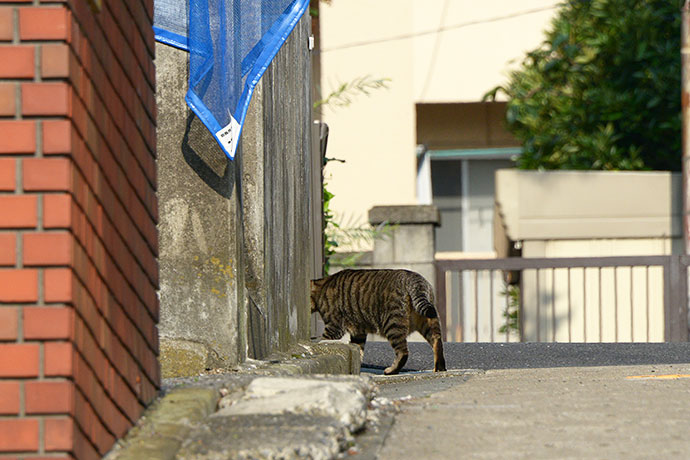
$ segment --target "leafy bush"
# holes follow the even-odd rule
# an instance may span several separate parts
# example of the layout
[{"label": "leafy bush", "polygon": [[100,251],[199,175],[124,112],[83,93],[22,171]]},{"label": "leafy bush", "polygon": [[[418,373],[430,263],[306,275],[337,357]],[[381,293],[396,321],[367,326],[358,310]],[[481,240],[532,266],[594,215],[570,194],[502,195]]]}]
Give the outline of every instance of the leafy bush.
[{"label": "leafy bush", "polygon": [[509,83],[488,93],[485,98],[494,98],[499,91],[505,92],[509,99],[506,116],[508,128],[523,144],[524,152],[517,163],[521,169],[680,170],[681,147],[680,62],[680,0],[569,0],[562,5],[541,47],[527,54],[519,69],[511,74]]}]

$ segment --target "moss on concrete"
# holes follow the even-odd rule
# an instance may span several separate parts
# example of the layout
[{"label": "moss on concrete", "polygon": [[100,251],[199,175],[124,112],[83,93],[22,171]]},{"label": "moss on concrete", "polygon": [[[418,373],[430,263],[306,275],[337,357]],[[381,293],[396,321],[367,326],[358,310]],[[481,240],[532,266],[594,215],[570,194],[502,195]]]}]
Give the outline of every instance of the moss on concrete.
[{"label": "moss on concrete", "polygon": [[159,360],[161,367],[161,372],[162,378],[169,378],[198,375],[206,370],[211,365],[210,350],[202,344],[188,341],[179,340],[161,339]]},{"label": "moss on concrete", "polygon": [[193,427],[215,411],[221,397],[218,380],[223,381],[222,387],[231,391],[240,391],[255,377],[263,375],[351,374],[359,375],[360,355],[358,346],[337,342],[328,342],[303,344],[293,347],[289,352],[275,355],[269,361],[253,361],[230,370],[225,374],[214,374],[214,383],[209,383],[199,374],[205,371],[208,360],[208,350],[202,345],[191,342],[162,340],[161,345],[161,363],[164,379],[176,376],[198,376],[190,378],[173,378],[169,383],[181,385],[169,391],[149,407],[135,427],[106,455],[105,460],[139,460],[148,459],[165,460],[174,458]]}]

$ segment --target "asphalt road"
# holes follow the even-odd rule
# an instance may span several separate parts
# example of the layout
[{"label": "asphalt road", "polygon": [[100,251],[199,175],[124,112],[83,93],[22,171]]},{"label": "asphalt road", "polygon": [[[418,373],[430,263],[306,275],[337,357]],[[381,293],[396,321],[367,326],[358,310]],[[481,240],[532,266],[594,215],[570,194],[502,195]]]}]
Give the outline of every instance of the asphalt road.
[{"label": "asphalt road", "polygon": [[[690,363],[690,343],[510,343],[506,344],[492,343],[444,343],[444,350],[448,369],[512,369],[570,367],[610,366]],[[362,367],[362,372],[379,373],[393,361],[393,350],[387,342],[370,342],[366,344]],[[433,369],[433,358],[430,346],[423,342],[409,342],[410,357],[402,372]]]}]

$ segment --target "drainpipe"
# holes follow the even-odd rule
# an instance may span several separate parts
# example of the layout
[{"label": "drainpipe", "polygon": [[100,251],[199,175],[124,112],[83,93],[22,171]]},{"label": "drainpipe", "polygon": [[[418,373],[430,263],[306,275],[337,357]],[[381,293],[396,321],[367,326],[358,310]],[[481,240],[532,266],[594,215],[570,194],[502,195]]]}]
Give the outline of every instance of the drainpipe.
[{"label": "drainpipe", "polygon": [[688,175],[690,175],[690,0],[685,0],[681,13],[682,18],[680,48],[681,62],[681,100],[683,115],[683,183],[683,234],[685,254],[690,254],[690,221],[690,201],[688,185]]}]

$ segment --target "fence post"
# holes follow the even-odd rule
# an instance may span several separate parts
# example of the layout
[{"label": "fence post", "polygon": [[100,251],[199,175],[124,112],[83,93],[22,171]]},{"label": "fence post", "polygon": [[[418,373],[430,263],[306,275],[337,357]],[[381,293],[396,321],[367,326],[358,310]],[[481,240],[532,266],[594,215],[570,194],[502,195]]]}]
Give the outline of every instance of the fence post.
[{"label": "fence post", "polygon": [[447,308],[446,291],[446,273],[437,260],[435,264],[436,292],[436,304],[439,316],[439,319],[441,327],[442,339],[447,338],[446,321]]},{"label": "fence post", "polygon": [[681,256],[674,255],[669,257],[669,263],[664,265],[664,306],[665,328],[665,341],[670,342],[674,342],[687,341],[688,337],[687,316],[687,266]]},{"label": "fence post", "polygon": [[678,337],[678,341],[688,341],[689,330],[688,325],[688,274],[687,272],[690,259],[687,255],[682,255],[677,257],[678,261],[678,297],[677,310]]},{"label": "fence post", "polygon": [[[520,271],[519,286],[519,291],[518,314],[519,342],[525,342],[524,325],[524,270]],[[539,337],[537,337],[537,341],[539,341]],[[539,319],[537,316],[537,322]]]},{"label": "fence post", "polygon": [[672,255],[663,266],[664,272],[664,299],[663,303],[664,307],[664,341],[668,342],[672,341],[672,320],[673,288],[673,275],[672,277],[673,268]]}]

